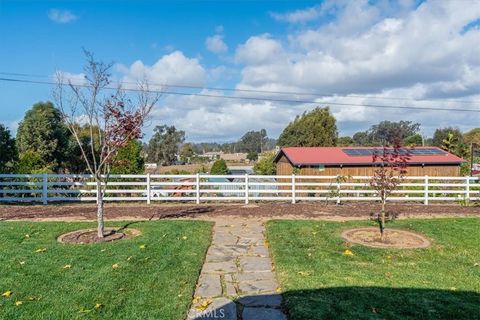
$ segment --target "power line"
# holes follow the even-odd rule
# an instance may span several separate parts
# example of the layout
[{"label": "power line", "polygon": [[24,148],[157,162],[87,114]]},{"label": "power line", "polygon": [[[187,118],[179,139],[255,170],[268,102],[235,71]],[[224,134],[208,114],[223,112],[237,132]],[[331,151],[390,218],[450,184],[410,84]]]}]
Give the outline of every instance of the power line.
[{"label": "power line", "polygon": [[[241,92],[250,93],[275,94],[284,94],[302,96],[306,96],[323,98],[330,97],[338,97],[339,94],[335,93],[304,92],[288,91],[272,91],[266,90],[244,89],[233,88],[217,87],[199,86],[178,84],[156,83],[149,83],[149,85],[164,87],[192,89],[203,89],[215,91]],[[368,98],[378,100],[392,100],[403,101],[426,102],[431,102],[438,101],[438,99],[417,99],[401,97],[380,97],[373,95],[357,95],[349,94],[342,97],[343,98]],[[0,72],[0,75],[30,77],[50,79],[52,78],[49,76],[35,74],[31,74],[8,72]],[[480,101],[472,100],[460,100],[452,98],[441,98],[444,100],[461,103],[472,104],[480,103]],[[138,83],[134,82],[123,81],[118,83],[119,85],[126,84],[134,85]]]},{"label": "power line", "polygon": [[[237,100],[242,100],[265,101],[287,103],[300,103],[317,104],[322,103],[327,105],[338,106],[361,107],[375,108],[394,109],[419,110],[438,111],[446,111],[450,112],[454,111],[461,112],[467,112],[480,113],[480,109],[451,108],[449,109],[434,107],[424,107],[402,106],[368,104],[359,104],[335,102],[321,102],[309,100],[291,99],[267,98],[240,96],[226,96],[202,93],[179,92],[163,90],[147,90],[127,88],[122,90],[136,92],[145,91],[155,93],[169,95],[192,96],[214,98]],[[8,78],[0,78],[0,81],[9,82],[52,85],[58,85],[58,83],[53,82]],[[89,85],[79,84],[75,84],[75,86],[85,87],[89,87]],[[105,89],[115,90],[119,89],[116,87],[105,87]],[[66,87],[70,84],[60,84]]]}]

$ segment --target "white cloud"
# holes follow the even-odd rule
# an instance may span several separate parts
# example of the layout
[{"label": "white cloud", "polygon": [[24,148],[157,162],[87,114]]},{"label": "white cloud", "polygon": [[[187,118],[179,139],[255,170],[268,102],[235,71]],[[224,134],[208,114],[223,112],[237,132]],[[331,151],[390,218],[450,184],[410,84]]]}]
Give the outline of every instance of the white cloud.
[{"label": "white cloud", "polygon": [[273,18],[278,21],[283,21],[291,23],[300,23],[309,21],[314,20],[320,16],[321,12],[320,7],[316,6],[305,9],[299,10],[283,14],[274,12],[270,13]]},{"label": "white cloud", "polygon": [[74,21],[78,19],[78,17],[70,11],[69,10],[51,9],[50,9],[48,13],[48,15],[49,19],[56,23],[63,24],[69,23]]},{"label": "white cloud", "polygon": [[173,85],[178,84],[194,86],[203,86],[208,74],[197,58],[188,58],[180,51],[176,51],[165,55],[158,60],[151,66],[145,64],[140,60],[133,62],[130,66],[118,65],[117,68],[120,73],[123,74],[123,82],[128,83],[136,82],[146,80],[154,87],[164,85]]},{"label": "white cloud", "polygon": [[205,43],[206,48],[210,51],[216,54],[219,54],[224,53],[228,51],[228,47],[224,41],[223,39],[223,35],[216,34],[218,35],[211,36],[206,38]]},{"label": "white cloud", "polygon": [[52,75],[54,81],[59,82],[66,84],[71,83],[74,85],[85,85],[87,82],[86,78],[84,73],[72,73],[58,70],[53,76]]},{"label": "white cloud", "polygon": [[260,67],[277,59],[281,58],[285,58],[283,54],[283,50],[282,46],[280,42],[271,38],[269,34],[264,34],[259,36],[254,36],[248,39],[245,44],[239,46],[236,51],[235,58],[236,62],[241,62],[247,64],[257,65]]}]

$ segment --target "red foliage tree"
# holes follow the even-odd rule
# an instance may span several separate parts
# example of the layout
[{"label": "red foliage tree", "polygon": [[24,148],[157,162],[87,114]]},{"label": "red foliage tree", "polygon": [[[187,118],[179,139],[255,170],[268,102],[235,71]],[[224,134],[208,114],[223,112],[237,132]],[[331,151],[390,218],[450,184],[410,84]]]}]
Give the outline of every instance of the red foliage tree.
[{"label": "red foliage tree", "polygon": [[381,240],[384,240],[385,234],[385,211],[387,199],[390,195],[398,186],[402,181],[407,172],[407,164],[410,157],[410,152],[408,148],[403,148],[399,142],[395,142],[392,146],[384,145],[382,149],[375,149],[372,158],[375,167],[373,176],[370,181],[370,186],[376,191],[381,201],[381,210],[377,217],[381,235]]},{"label": "red foliage tree", "polygon": [[[62,73],[57,73],[57,86],[53,93],[57,105],[61,111],[64,120],[73,136],[76,140],[88,170],[96,182],[97,194],[97,215],[98,237],[104,237],[104,197],[112,163],[119,149],[123,148],[131,141],[142,137],[142,128],[151,110],[159,98],[158,93],[149,91],[147,82],[140,82],[136,87],[129,90],[136,93],[136,97],[132,97],[133,94],[127,95],[127,91],[120,87],[114,88],[110,87],[110,70],[113,64],[107,64],[95,60],[93,54],[85,50],[87,63],[84,69],[85,73],[85,81],[80,82],[65,78]],[[89,130],[89,144],[87,145],[81,141],[79,133],[80,128]]]}]

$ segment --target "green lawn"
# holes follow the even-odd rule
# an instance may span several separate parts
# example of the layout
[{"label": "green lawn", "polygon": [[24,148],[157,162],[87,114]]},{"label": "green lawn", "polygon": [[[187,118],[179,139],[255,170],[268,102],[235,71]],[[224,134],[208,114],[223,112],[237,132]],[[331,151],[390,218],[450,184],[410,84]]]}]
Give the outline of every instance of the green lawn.
[{"label": "green lawn", "polygon": [[[274,221],[270,221],[267,226],[268,237],[290,320],[317,319],[480,319],[480,219],[476,218],[461,219],[405,220],[388,223],[387,227],[398,227],[411,229],[427,235],[433,242],[431,247],[427,249],[403,250],[370,248],[358,245],[348,246],[340,237],[341,231],[349,227],[372,225],[372,222]],[[348,248],[354,253],[351,257],[342,253]]]},{"label": "green lawn", "polygon": [[[90,223],[70,223],[0,222],[0,294],[10,290],[14,293],[8,298],[0,295],[0,319],[97,319],[102,318],[125,319],[184,319],[191,301],[194,289],[211,237],[211,224],[206,222],[190,221],[134,222],[130,227],[138,229],[142,232],[141,236],[116,242],[90,245],[69,245],[56,243],[56,237],[60,234],[82,228],[94,226]],[[114,223],[109,226],[121,226],[123,223]],[[45,247],[45,252],[35,252]],[[111,267],[117,263],[117,268]]]}]

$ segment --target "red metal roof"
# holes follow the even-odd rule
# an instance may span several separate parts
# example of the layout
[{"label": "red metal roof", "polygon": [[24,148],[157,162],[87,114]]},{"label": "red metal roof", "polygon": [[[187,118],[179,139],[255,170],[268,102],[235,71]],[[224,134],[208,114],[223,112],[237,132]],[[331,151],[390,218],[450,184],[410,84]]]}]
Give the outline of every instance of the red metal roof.
[{"label": "red metal roof", "polygon": [[[275,160],[278,161],[283,153],[293,165],[367,165],[372,164],[372,155],[364,156],[358,155],[352,156],[345,153],[343,149],[377,149],[381,151],[383,147],[297,147],[286,147],[281,149]],[[439,155],[410,155],[410,159],[406,162],[409,164],[460,164],[465,161],[463,159],[445,151]],[[411,150],[434,149],[444,151],[440,149],[435,147],[416,147]]]}]

